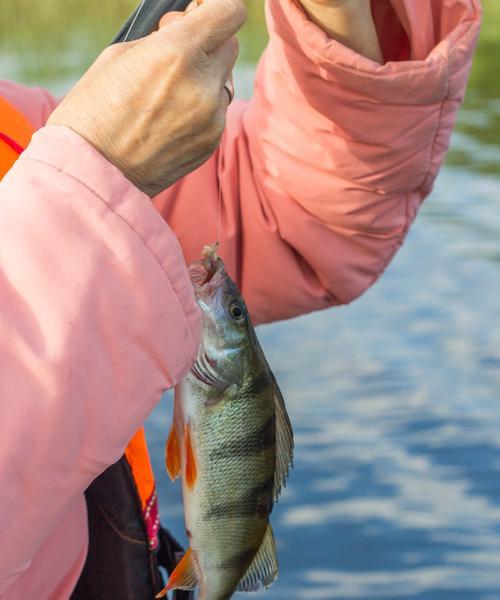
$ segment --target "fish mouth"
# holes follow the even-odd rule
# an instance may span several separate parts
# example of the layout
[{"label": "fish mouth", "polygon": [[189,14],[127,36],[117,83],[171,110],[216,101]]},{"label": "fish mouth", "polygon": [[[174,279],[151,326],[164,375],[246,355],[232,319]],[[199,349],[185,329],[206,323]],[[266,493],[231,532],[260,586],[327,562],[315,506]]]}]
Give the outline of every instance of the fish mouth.
[{"label": "fish mouth", "polygon": [[202,254],[203,258],[192,263],[188,269],[191,281],[194,287],[196,295],[204,291],[208,291],[220,284],[222,279],[221,275],[225,274],[223,261],[219,257],[217,253],[219,242],[204,247]]}]

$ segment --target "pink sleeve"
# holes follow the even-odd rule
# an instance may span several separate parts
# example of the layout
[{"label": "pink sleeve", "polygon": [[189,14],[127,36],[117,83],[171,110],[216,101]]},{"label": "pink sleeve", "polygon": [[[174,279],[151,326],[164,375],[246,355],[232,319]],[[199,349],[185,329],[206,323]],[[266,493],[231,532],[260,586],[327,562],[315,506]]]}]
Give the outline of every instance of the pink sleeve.
[{"label": "pink sleeve", "polygon": [[266,9],[271,41],[258,67],[254,96],[249,104],[234,104],[219,153],[210,161],[155,201],[178,235],[188,261],[199,254],[201,245],[216,239],[219,195],[222,201],[222,254],[240,285],[255,318],[262,323],[354,300],[376,281],[402,243],[423,199],[430,191],[445,154],[458,108],[462,100],[479,29],[480,9],[477,0],[450,2],[431,0],[391,0],[411,46],[411,60],[378,65],[330,39],[308,19],[293,0],[268,0]]},{"label": "pink sleeve", "polygon": [[36,130],[44,126],[50,114],[58,104],[58,100],[47,91],[38,87],[32,88],[13,82],[4,80],[0,80],[0,96],[5,99],[22,112]]},{"label": "pink sleeve", "polygon": [[0,594],[28,567],[34,555],[68,509],[73,506],[90,482],[121,456],[126,445],[166,389],[174,385],[190,367],[198,347],[200,324],[190,282],[176,238],[146,197],[84,140],[67,128],[51,126],[38,131],[27,150],[0,184],[0,296],[3,302],[0,317],[0,532]]}]

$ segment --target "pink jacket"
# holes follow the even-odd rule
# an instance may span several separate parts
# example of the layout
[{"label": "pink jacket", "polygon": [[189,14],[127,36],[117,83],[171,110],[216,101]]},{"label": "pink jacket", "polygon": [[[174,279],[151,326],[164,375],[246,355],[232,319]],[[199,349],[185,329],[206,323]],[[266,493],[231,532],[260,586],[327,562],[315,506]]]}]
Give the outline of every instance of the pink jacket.
[{"label": "pink jacket", "polygon": [[[81,137],[64,127],[43,127],[0,186],[0,400],[0,599],[61,599],[69,597],[84,562],[87,539],[83,489],[118,457],[166,388],[172,387],[193,363],[201,328],[184,262],[198,257],[203,244],[216,240],[218,201],[222,197],[222,257],[240,285],[256,321],[263,323],[354,300],[379,277],[401,244],[422,201],[430,191],[446,151],[458,107],[461,103],[479,28],[479,0],[391,0],[405,32],[390,25],[390,15],[377,14],[377,23],[388,53],[410,51],[409,60],[378,65],[331,40],[305,17],[293,0],[268,0],[267,12],[271,41],[259,65],[253,100],[233,104],[221,148],[206,164],[155,199],[155,206]],[[0,93],[23,111],[36,127],[42,127],[56,101],[45,92],[1,81]]]}]

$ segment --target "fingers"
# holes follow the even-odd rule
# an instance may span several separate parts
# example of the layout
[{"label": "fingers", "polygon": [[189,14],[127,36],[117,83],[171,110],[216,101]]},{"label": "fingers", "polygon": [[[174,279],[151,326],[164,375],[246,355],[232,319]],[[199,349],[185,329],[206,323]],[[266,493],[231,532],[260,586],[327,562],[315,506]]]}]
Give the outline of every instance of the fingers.
[{"label": "fingers", "polygon": [[159,28],[162,29],[162,28],[167,26],[172,22],[184,16],[184,13],[180,11],[173,11],[164,15],[161,19],[159,23]]},{"label": "fingers", "polygon": [[244,24],[246,17],[246,10],[242,0],[204,0],[204,2],[198,5],[196,10],[191,10],[185,14],[183,21],[183,25],[190,31],[196,43],[200,45],[207,54],[212,52],[229,40],[240,28]]},{"label": "fingers", "polygon": [[[205,54],[210,55],[228,42],[244,23],[246,16],[246,10],[242,0],[192,0],[184,13],[177,11],[165,14],[160,21],[158,32],[149,36],[149,41],[156,46],[164,46],[165,42],[164,36],[169,36],[170,41],[176,39],[181,44],[201,49]],[[231,42],[231,48],[234,53],[234,42]]]},{"label": "fingers", "polygon": [[160,29],[166,26],[170,23],[176,20],[197,7],[198,5],[202,3],[202,0],[192,0],[186,8],[184,12],[182,11],[172,11],[165,14],[160,20],[159,25],[159,29]]},{"label": "fingers", "polygon": [[236,38],[232,37],[227,42],[212,53],[208,67],[209,72],[207,75],[214,83],[220,90],[226,82],[230,79],[239,51],[239,45]]},{"label": "fingers", "polygon": [[[232,35],[210,51],[210,60],[207,66],[208,71],[207,76],[208,80],[212,82],[221,93],[222,100],[226,107],[231,102],[234,95],[234,89],[232,83],[232,71],[239,52],[239,45],[236,37]],[[185,26],[185,19],[194,13],[199,13],[206,4],[220,4],[220,0],[192,0],[184,12],[177,11],[168,13],[161,18],[159,25],[160,29],[166,28],[170,23],[183,19],[182,25]],[[228,7],[233,10],[231,18],[231,10],[227,13],[226,17],[234,19],[235,15],[234,10],[238,11],[238,5],[241,0],[223,0]],[[188,29],[193,27],[193,20],[188,25]],[[207,52],[207,46],[203,49]],[[229,82],[228,86],[225,90],[225,86]],[[233,24],[237,23],[233,19]]]},{"label": "fingers", "polygon": [[188,5],[185,10],[186,13],[196,8],[201,4],[202,4],[203,0],[192,0]]}]

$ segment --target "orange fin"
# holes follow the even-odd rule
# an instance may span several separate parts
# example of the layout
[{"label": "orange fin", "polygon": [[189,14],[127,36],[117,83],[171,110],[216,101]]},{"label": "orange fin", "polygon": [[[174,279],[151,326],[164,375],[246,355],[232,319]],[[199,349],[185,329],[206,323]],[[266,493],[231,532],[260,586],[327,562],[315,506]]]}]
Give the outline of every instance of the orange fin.
[{"label": "orange fin", "polygon": [[197,477],[197,468],[195,455],[192,443],[190,431],[189,424],[186,423],[184,433],[184,442],[186,454],[185,477],[185,481],[187,486],[191,489],[194,485],[196,481]]},{"label": "orange fin", "polygon": [[174,481],[181,475],[181,467],[180,444],[176,432],[174,423],[173,422],[169,435],[166,447],[166,469],[171,480]]},{"label": "orange fin", "polygon": [[161,598],[165,596],[169,590],[177,589],[186,590],[193,590],[198,584],[197,576],[194,568],[194,564],[192,558],[191,548],[189,548],[170,576],[170,577],[166,586],[162,591],[157,594],[156,598]]}]

